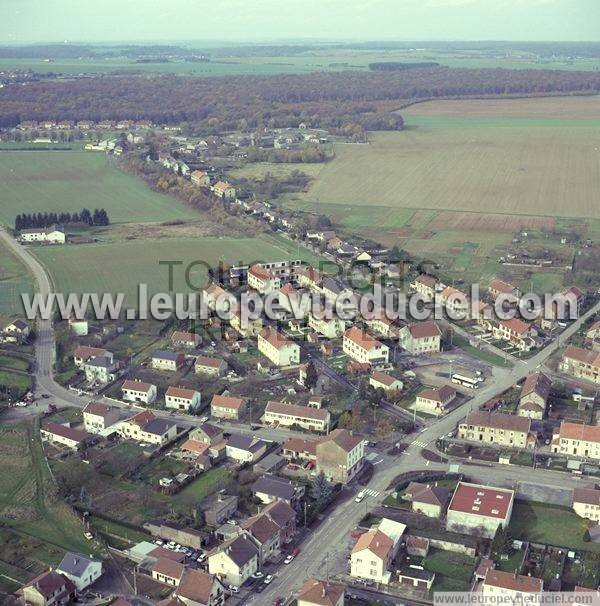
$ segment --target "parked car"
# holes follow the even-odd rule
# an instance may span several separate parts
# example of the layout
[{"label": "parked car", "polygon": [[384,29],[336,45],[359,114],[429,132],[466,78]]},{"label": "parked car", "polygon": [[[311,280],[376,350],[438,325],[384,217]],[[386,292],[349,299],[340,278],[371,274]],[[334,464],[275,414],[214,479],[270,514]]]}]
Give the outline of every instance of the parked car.
[{"label": "parked car", "polygon": [[239,587],[238,587],[234,585],[229,585],[228,590],[232,593],[239,593]]},{"label": "parked car", "polygon": [[267,585],[271,583],[273,579],[273,575],[269,574],[265,576],[264,580],[264,584]]},{"label": "parked car", "polygon": [[284,564],[287,565],[291,563],[294,559],[294,556],[290,554],[284,560]]},{"label": "parked car", "polygon": [[264,577],[264,573],[261,572],[261,571],[257,571],[250,576],[255,579],[259,579]]},{"label": "parked car", "polygon": [[89,540],[93,540],[93,536],[91,532],[87,531],[85,532],[84,533],[84,537]]}]

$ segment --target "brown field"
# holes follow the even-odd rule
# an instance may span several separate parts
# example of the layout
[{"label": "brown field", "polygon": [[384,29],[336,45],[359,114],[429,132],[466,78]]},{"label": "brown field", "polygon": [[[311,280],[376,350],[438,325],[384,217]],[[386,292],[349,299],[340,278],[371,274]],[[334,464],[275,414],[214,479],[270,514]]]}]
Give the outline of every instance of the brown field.
[{"label": "brown field", "polygon": [[401,132],[373,132],[370,145],[336,145],[336,158],[325,166],[314,182],[305,199],[306,204],[318,202],[328,205],[376,206],[403,209],[431,209],[549,217],[571,217],[600,218],[600,206],[595,199],[600,186],[600,126],[491,126],[478,124],[474,126],[425,126]]},{"label": "brown field", "polygon": [[468,230],[502,232],[511,233],[521,229],[538,230],[553,230],[557,224],[555,218],[549,217],[540,217],[513,215],[513,216],[477,213],[441,211],[428,225],[434,230]]},{"label": "brown field", "polygon": [[559,119],[600,119],[600,96],[587,96],[585,97],[557,97],[514,99],[464,100],[441,100],[418,103],[401,110],[403,116],[417,115],[422,116],[475,117],[536,118]]}]

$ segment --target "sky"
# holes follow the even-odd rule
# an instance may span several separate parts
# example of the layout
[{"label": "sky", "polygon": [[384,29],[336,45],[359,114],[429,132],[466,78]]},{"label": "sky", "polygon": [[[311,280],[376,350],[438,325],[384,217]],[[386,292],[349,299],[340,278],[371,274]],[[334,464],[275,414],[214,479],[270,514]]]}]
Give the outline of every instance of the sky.
[{"label": "sky", "polygon": [[0,44],[36,42],[76,42],[214,40],[234,42],[303,39],[392,40],[503,40],[600,41],[600,0],[0,0]]}]

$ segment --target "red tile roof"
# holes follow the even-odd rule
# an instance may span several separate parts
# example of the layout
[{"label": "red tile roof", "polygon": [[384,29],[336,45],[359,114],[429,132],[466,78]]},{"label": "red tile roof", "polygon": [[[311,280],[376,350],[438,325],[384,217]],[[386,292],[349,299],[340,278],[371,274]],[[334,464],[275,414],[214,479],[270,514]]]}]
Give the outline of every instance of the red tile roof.
[{"label": "red tile roof", "polygon": [[278,330],[269,328],[265,328],[259,333],[260,337],[268,341],[271,345],[277,349],[280,349],[286,346],[293,344],[293,342],[280,332]]},{"label": "red tile roof", "polygon": [[408,328],[413,338],[418,339],[429,337],[435,337],[441,335],[441,331],[438,326],[434,321],[425,321],[410,325]]},{"label": "red tile roof", "polygon": [[358,539],[352,550],[352,554],[360,552],[367,549],[381,559],[385,559],[393,548],[394,543],[392,539],[378,529],[373,529],[362,534]]},{"label": "red tile roof", "polygon": [[191,401],[198,392],[196,390],[183,388],[174,386],[169,386],[166,392],[165,396],[175,397],[185,399]]},{"label": "red tile roof", "polygon": [[514,496],[514,491],[460,482],[456,488],[448,510],[453,511],[494,518],[501,520],[505,519],[511,506]]},{"label": "red tile roof", "polygon": [[531,425],[531,419],[515,415],[481,411],[472,411],[467,416],[464,422],[467,425],[472,425],[525,433],[530,431]]},{"label": "red tile roof", "polygon": [[297,600],[306,602],[320,606],[336,606],[340,601],[345,592],[345,587],[341,584],[311,578],[306,580],[299,592]]},{"label": "red tile roof", "polygon": [[243,398],[215,394],[211,401],[211,407],[221,407],[230,408],[238,410],[244,405],[245,401]]},{"label": "red tile roof", "polygon": [[85,431],[59,424],[54,422],[51,422],[41,429],[47,432],[80,443],[92,437],[92,434]]},{"label": "red tile roof", "polygon": [[125,380],[122,386],[122,390],[127,390],[134,391],[147,394],[150,390],[152,386],[151,384],[145,382],[133,380]]},{"label": "red tile roof", "polygon": [[560,425],[559,434],[561,439],[579,440],[593,442],[600,442],[600,426],[595,426],[564,421]]},{"label": "red tile roof", "polygon": [[269,401],[265,408],[265,413],[289,415],[296,417],[321,421],[326,421],[330,416],[329,412],[324,409],[317,409],[310,407],[293,404],[289,404],[280,402]]},{"label": "red tile roof", "polygon": [[117,408],[109,405],[104,404],[100,402],[94,401],[90,401],[83,410],[83,414],[87,413],[92,415],[104,417],[107,416],[110,412],[119,410]]},{"label": "red tile roof", "polygon": [[363,330],[355,326],[348,329],[345,333],[344,337],[352,341],[358,345],[365,350],[369,350],[373,348],[382,346],[382,343],[373,337]]},{"label": "red tile roof", "polygon": [[571,345],[566,348],[562,358],[568,358],[596,367],[600,367],[600,352],[597,352],[581,348]]},{"label": "red tile roof", "polygon": [[484,585],[506,589],[519,592],[530,593],[534,593],[541,592],[543,584],[541,579],[533,577],[493,569],[489,569],[486,574]]}]

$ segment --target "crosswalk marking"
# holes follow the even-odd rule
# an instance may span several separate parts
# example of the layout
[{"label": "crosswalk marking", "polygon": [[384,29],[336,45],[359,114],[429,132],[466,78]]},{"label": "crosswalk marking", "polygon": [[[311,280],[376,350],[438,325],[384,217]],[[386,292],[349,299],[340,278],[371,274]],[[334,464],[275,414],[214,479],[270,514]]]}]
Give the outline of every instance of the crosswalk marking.
[{"label": "crosswalk marking", "polygon": [[364,491],[364,495],[366,496],[377,497],[380,493],[381,492],[371,489],[365,489]]},{"label": "crosswalk marking", "polygon": [[427,443],[418,440],[414,440],[411,444],[411,445],[415,445],[420,447],[423,448],[427,446]]}]

